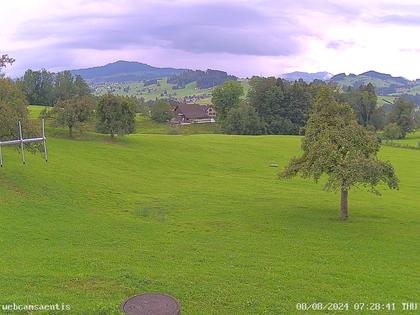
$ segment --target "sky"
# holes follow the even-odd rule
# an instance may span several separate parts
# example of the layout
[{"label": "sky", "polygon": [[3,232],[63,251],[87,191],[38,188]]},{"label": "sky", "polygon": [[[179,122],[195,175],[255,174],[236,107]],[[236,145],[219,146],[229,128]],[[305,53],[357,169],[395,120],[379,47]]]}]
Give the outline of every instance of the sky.
[{"label": "sky", "polygon": [[397,1],[355,0],[251,0],[247,1],[237,0],[224,1],[212,0],[75,0],[67,1],[45,0],[5,0],[0,3],[0,54],[8,54],[17,60],[13,66],[6,68],[6,73],[13,77],[21,76],[27,68],[36,69],[45,68],[52,71],[99,66],[119,60],[140,61],[154,66],[199,69],[220,69],[241,77],[248,77],[253,75],[274,76],[293,71],[344,73],[359,73],[370,70],[374,70],[412,79],[420,78],[419,58],[420,54],[420,1],[404,0]]}]

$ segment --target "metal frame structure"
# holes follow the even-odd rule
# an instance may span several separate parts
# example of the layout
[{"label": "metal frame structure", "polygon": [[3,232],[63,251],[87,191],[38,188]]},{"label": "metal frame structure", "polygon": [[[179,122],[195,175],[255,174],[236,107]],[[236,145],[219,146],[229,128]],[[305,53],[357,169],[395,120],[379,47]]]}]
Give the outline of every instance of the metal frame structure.
[{"label": "metal frame structure", "polygon": [[26,163],[24,149],[24,144],[27,143],[31,143],[42,142],[43,144],[43,148],[44,158],[47,163],[48,160],[47,151],[45,131],[45,122],[43,118],[42,120],[42,137],[38,138],[32,138],[24,139],[23,136],[22,130],[22,126],[20,120],[18,123],[19,135],[19,139],[13,140],[4,141],[0,141],[0,167],[3,167],[3,163],[2,146],[15,145],[19,145],[20,150],[21,152],[23,165],[24,164]]}]

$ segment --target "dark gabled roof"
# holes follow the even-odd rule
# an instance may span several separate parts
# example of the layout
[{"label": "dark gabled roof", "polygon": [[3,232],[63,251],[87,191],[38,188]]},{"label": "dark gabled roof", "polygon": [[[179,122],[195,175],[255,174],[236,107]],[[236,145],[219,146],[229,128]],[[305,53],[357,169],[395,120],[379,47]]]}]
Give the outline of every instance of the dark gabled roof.
[{"label": "dark gabled roof", "polygon": [[175,113],[179,114],[183,114],[187,119],[194,119],[209,118],[209,116],[207,112],[207,106],[204,106],[196,104],[179,104],[175,106]]}]

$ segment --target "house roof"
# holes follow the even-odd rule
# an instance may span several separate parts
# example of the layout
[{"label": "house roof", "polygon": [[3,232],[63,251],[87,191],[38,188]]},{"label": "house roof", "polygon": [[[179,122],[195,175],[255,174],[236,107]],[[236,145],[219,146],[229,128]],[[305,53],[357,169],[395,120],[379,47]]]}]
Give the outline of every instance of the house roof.
[{"label": "house roof", "polygon": [[209,118],[209,116],[207,112],[207,106],[204,106],[196,104],[177,104],[175,108],[175,112],[178,114],[182,114],[188,119],[192,119]]}]

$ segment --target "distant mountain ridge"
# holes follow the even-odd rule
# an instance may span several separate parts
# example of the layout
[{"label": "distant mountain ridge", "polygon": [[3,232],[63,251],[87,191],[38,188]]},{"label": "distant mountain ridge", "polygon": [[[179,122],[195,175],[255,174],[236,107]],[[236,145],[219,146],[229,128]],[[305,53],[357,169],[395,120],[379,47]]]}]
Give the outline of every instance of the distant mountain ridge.
[{"label": "distant mountain ridge", "polygon": [[[330,81],[335,82],[350,81],[358,80],[361,81],[373,81],[378,80],[386,82],[390,84],[394,84],[405,85],[410,83],[411,81],[401,76],[397,77],[392,76],[392,75],[371,70],[358,75],[352,74],[347,75],[343,73],[338,74],[331,77]],[[348,82],[346,83],[352,83]]]},{"label": "distant mountain ridge", "polygon": [[325,81],[329,80],[329,79],[334,76],[330,73],[328,72],[318,72],[312,73],[296,71],[295,72],[287,73],[280,75],[280,77],[286,80],[291,81],[296,81],[300,79],[304,80],[306,82],[312,82],[315,80],[320,80]]},{"label": "distant mountain ridge", "polygon": [[335,82],[339,86],[344,89],[349,87],[356,88],[369,83],[374,84],[377,94],[381,95],[402,94],[415,95],[420,93],[420,80],[412,81],[400,76],[396,77],[392,76],[392,75],[371,70],[358,75],[352,74],[346,75],[345,73],[341,73],[334,76],[328,81]]},{"label": "distant mountain ridge", "polygon": [[101,66],[83,69],[71,70],[72,75],[81,75],[88,83],[115,83],[130,82],[161,79],[167,77],[179,75],[188,69],[164,68],[153,67],[147,64],[137,62],[120,60],[116,62]]}]

